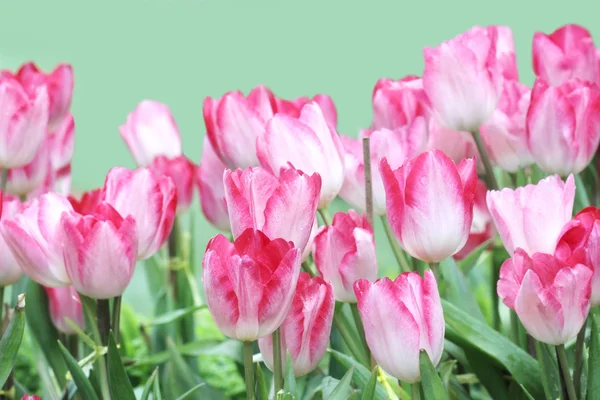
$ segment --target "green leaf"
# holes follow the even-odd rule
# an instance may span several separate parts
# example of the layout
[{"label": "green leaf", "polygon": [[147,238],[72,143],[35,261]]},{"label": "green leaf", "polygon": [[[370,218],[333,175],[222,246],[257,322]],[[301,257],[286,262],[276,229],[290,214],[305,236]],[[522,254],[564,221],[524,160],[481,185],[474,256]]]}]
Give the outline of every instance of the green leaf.
[{"label": "green leaf", "polygon": [[112,331],[109,334],[107,358],[107,362],[109,385],[112,397],[127,400],[136,400],[132,385],[124,367]]},{"label": "green leaf", "polygon": [[484,386],[494,400],[508,400],[510,399],[507,387],[503,377],[502,371],[490,362],[490,358],[488,355],[469,349],[466,354],[473,371],[480,381]]},{"label": "green leaf", "polygon": [[98,397],[90,381],[85,374],[77,362],[69,352],[62,344],[63,343],[58,342],[58,345],[64,359],[74,381],[77,387],[78,392],[84,399],[88,400],[98,400]]},{"label": "green leaf", "polygon": [[468,285],[463,273],[457,265],[453,258],[448,258],[440,263],[440,270],[446,283],[446,299],[470,315],[482,321],[486,321],[477,302],[473,296],[472,292]]},{"label": "green leaf", "polygon": [[323,394],[324,398],[331,400],[346,400],[348,396],[352,389],[351,387],[352,377],[354,371],[354,367],[351,367],[341,380],[337,384],[336,386],[326,391],[325,378],[323,385]]},{"label": "green leaf", "polygon": [[155,368],[153,372],[149,378],[144,386],[142,394],[140,400],[148,400],[151,391],[154,383],[157,378],[158,372],[158,368]]},{"label": "green leaf", "polygon": [[470,254],[458,262],[459,267],[465,276],[469,274],[471,270],[477,266],[479,262],[481,256],[488,248],[494,241],[494,237],[486,241],[473,250]]},{"label": "green leaf", "polygon": [[261,400],[269,400],[268,396],[269,392],[267,382],[260,363],[256,363],[256,376],[258,392],[258,399]]},{"label": "green leaf", "polygon": [[[328,350],[332,355],[344,368],[349,369],[354,366],[354,381],[360,390],[365,390],[371,375],[371,371],[361,364],[352,358],[344,354],[332,349]],[[386,391],[381,383],[377,381],[375,391],[376,395],[372,399],[387,399],[388,397]]]},{"label": "green leaf", "polygon": [[363,388],[362,400],[370,400],[375,398],[375,394],[377,379],[378,368],[377,366],[373,368],[371,375],[364,389]]},{"label": "green leaf", "polygon": [[292,364],[291,358],[289,352],[286,352],[286,368],[284,385],[284,389],[286,393],[290,393],[296,396],[296,380],[293,369]]},{"label": "green leaf", "polygon": [[[520,387],[527,398],[529,400],[535,400],[535,399],[527,390],[523,385],[520,385]],[[560,398],[558,397],[554,398],[556,399]]]},{"label": "green leaf", "polygon": [[545,398],[548,400],[554,400],[559,398],[562,394],[561,383],[561,378],[559,373],[555,350],[550,346],[536,341],[536,352],[541,371],[541,379],[545,394]]},{"label": "green leaf", "polygon": [[154,381],[153,390],[153,400],[162,400],[162,392],[161,392],[159,379],[155,379]]},{"label": "green leaf", "polygon": [[452,377],[452,373],[456,364],[457,364],[457,360],[449,360],[441,363],[438,367],[441,379],[443,384],[447,391],[449,390],[450,384],[450,378]]},{"label": "green leaf", "polygon": [[596,400],[600,399],[600,334],[598,317],[594,314],[590,314],[592,325],[590,341],[590,348],[588,360],[588,367],[587,400]]},{"label": "green leaf", "polygon": [[[0,341],[0,387],[2,387],[8,378],[12,370],[16,360],[18,351],[22,341],[25,327],[25,322],[26,318],[25,313],[25,294],[20,294],[13,316],[5,332]],[[3,306],[3,302],[0,302],[0,306]]]},{"label": "green leaf", "polygon": [[177,400],[183,400],[187,399],[198,390],[206,385],[206,383],[201,383],[192,388],[185,393],[178,397]]},{"label": "green leaf", "polygon": [[145,325],[151,326],[162,325],[166,325],[178,320],[199,310],[203,309],[207,307],[206,305],[198,305],[180,309],[174,310],[161,315],[150,321]]},{"label": "green leaf", "polygon": [[422,385],[425,400],[447,400],[448,396],[443,384],[434,366],[431,361],[429,356],[425,350],[420,351],[419,363],[421,375]]}]

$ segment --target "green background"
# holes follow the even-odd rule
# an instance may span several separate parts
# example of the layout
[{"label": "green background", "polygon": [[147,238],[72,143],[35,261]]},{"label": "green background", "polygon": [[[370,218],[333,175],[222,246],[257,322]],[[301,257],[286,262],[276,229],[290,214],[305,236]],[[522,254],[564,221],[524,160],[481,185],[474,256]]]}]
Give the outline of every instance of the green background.
[{"label": "green background", "polygon": [[[422,47],[435,45],[475,25],[503,24],[512,27],[515,37],[519,70],[523,83],[532,84],[531,41],[535,31],[550,32],[567,22],[584,25],[598,38],[600,7],[591,1],[523,1],[343,1],[339,0],[267,1],[170,0],[156,1],[125,0],[85,1],[27,1],[1,0],[0,5],[0,67],[15,70],[23,62],[32,60],[48,71],[60,62],[72,63],[75,75],[75,90],[72,108],[76,124],[76,151],[73,163],[74,187],[89,190],[101,185],[108,170],[117,165],[133,168],[134,163],[118,132],[118,127],[141,99],[150,98],[168,104],[180,128],[185,154],[198,163],[205,129],[202,117],[202,101],[205,96],[219,97],[228,90],[240,89],[246,93],[257,84],[266,84],[279,96],[286,98],[325,93],[333,97],[338,109],[339,131],[352,136],[371,123],[371,92],[377,79],[386,76],[396,78],[409,74],[421,75],[423,67]],[[134,282],[125,295],[142,313],[150,310],[142,270],[138,268]],[[198,225],[195,249],[201,257],[207,240],[217,232],[202,220]],[[379,228],[376,237],[382,266],[394,263]]]}]

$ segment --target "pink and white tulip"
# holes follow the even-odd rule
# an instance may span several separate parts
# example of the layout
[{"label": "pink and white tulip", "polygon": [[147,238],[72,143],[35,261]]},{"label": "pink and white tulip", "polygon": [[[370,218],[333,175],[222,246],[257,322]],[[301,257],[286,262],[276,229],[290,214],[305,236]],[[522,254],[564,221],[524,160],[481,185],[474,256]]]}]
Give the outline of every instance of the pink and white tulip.
[{"label": "pink and white tulip", "polygon": [[93,214],[95,209],[100,203],[104,201],[105,192],[103,188],[98,188],[91,191],[85,192],[81,195],[79,199],[72,196],[68,196],[68,199],[74,210],[76,212],[81,215]]},{"label": "pink and white tulip", "polygon": [[48,297],[48,301],[50,316],[53,324],[59,332],[70,335],[76,333],[72,326],[67,323],[67,318],[73,322],[79,327],[85,329],[85,320],[79,295],[73,286],[68,286],[61,288],[44,288]]},{"label": "pink and white tulip", "polygon": [[176,188],[177,194],[177,214],[187,211],[193,199],[194,190],[197,172],[196,173],[197,166],[184,155],[173,158],[168,158],[165,156],[159,156],[155,157],[149,168],[158,178],[162,176],[167,176],[171,178]]},{"label": "pink and white tulip", "polygon": [[33,160],[23,167],[13,168],[8,170],[6,186],[7,192],[19,196],[26,196],[43,185],[49,174],[54,181],[54,175],[52,169],[50,153],[52,149],[49,145],[49,140],[45,139],[40,147]]},{"label": "pink and white tulip", "polygon": [[[2,235],[0,235],[0,287],[4,287],[12,284],[18,281],[23,276],[23,272],[13,253]],[[18,214],[23,210],[24,206],[17,197],[4,194],[2,196],[1,221],[9,220]]]},{"label": "pink and white tulip", "polygon": [[73,116],[69,113],[63,120],[62,122],[50,136],[49,139],[51,165],[57,179],[61,179],[70,177],[71,171],[71,162],[74,154],[75,146],[75,126]]},{"label": "pink and white tulip", "polygon": [[337,111],[334,103],[330,96],[320,94],[313,97],[314,98],[302,97],[289,101],[275,97],[276,108],[276,112],[285,114],[295,118],[298,118],[304,105],[314,102],[318,104],[322,111],[325,119],[329,125],[335,128],[337,125]]},{"label": "pink and white tulip", "polygon": [[204,216],[209,223],[221,231],[230,231],[230,224],[225,195],[225,190],[223,180],[223,176],[227,166],[218,158],[207,137],[205,136],[202,155],[199,167],[197,170],[197,183],[199,190],[199,196],[201,209]]},{"label": "pink and white tulip", "polygon": [[472,133],[452,130],[440,125],[438,121],[433,118],[428,122],[428,138],[426,146],[426,150],[440,150],[457,164],[468,158],[475,158],[479,160],[479,153],[474,139]]},{"label": "pink and white tulip", "polygon": [[383,78],[378,80],[373,91],[372,97],[373,111],[373,117],[372,130],[378,130],[385,128],[391,130],[405,126],[411,123],[418,117],[429,118],[430,106],[429,101],[423,87],[422,79],[416,76],[411,75],[398,80],[394,80],[387,78]]}]

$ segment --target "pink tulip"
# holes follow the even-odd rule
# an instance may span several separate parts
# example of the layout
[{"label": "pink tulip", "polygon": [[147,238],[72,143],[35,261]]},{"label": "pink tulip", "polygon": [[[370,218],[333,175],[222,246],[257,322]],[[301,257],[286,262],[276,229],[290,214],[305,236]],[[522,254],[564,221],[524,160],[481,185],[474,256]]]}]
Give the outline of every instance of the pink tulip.
[{"label": "pink tulip", "polygon": [[499,191],[488,191],[487,196],[487,203],[490,213],[504,245],[508,253],[512,255],[516,249],[520,248],[530,255],[537,253],[554,254],[556,244],[562,229],[571,218],[575,194],[575,188],[573,176],[569,176],[565,183],[557,176],[551,176],[542,180],[536,185],[532,184],[515,189],[506,188]]},{"label": "pink tulip", "polygon": [[227,166],[218,158],[207,137],[204,140],[203,151],[199,167],[197,170],[197,182],[199,189],[199,194],[201,209],[206,220],[213,226],[222,231],[230,231],[230,225],[223,181],[223,176]]},{"label": "pink tulip", "polygon": [[5,72],[0,74],[0,107],[3,111],[0,115],[0,168],[15,168],[24,166],[33,160],[41,144],[47,135],[49,106],[48,93],[46,86],[40,86],[29,95],[17,80],[12,77],[10,73]]},{"label": "pink tulip", "polygon": [[307,104],[313,102],[317,103],[321,109],[328,124],[334,128],[337,126],[337,111],[334,103],[330,96],[326,95],[316,95],[311,99],[307,97],[300,97],[291,101],[286,100],[275,97],[276,108],[276,112],[285,114],[295,118],[299,118],[302,108]]},{"label": "pink tulip", "polygon": [[515,44],[511,28],[506,26],[488,26],[485,30],[488,36],[495,44],[495,52],[497,66],[505,80],[513,80],[518,81],[518,72],[516,58]]},{"label": "pink tulip", "polygon": [[48,298],[49,310],[52,322],[58,331],[65,334],[75,334],[76,332],[66,321],[67,318],[83,329],[85,328],[85,321],[81,303],[78,293],[73,286],[68,286],[63,288],[45,288]]},{"label": "pink tulip", "polygon": [[42,400],[41,398],[35,395],[31,395],[27,394],[20,399],[23,400]]},{"label": "pink tulip", "polygon": [[515,173],[521,168],[528,166],[534,162],[527,145],[526,122],[526,117],[530,102],[531,89],[517,81],[505,79],[502,94],[499,100],[498,106],[488,121],[481,126],[480,132],[492,162],[509,172]]},{"label": "pink tulip", "polygon": [[123,219],[113,207],[106,203],[100,203],[93,214],[83,216],[77,215],[65,215],[60,219],[64,232],[64,257],[67,272],[72,282],[73,287],[81,294],[98,299],[108,299],[122,295],[132,278],[136,262],[137,250],[136,220],[130,215]]},{"label": "pink tulip", "polygon": [[173,158],[168,158],[165,156],[159,156],[155,157],[149,168],[157,177],[166,176],[171,178],[176,188],[177,194],[177,213],[184,213],[189,207],[193,199],[196,176],[196,172],[197,166],[184,155]]},{"label": "pink tulip", "polygon": [[51,164],[57,179],[69,177],[71,172],[71,163],[75,148],[75,126],[73,116],[68,114],[54,132],[50,135],[49,140],[50,154]]},{"label": "pink tulip", "polygon": [[357,213],[353,210],[349,210],[347,214],[340,212],[334,214],[332,225],[322,227],[315,238],[313,245],[313,255],[316,267],[325,280],[331,282],[333,286],[336,300],[344,302],[356,302],[353,286],[355,281],[359,279],[376,280],[378,269],[373,231],[365,216]]},{"label": "pink tulip", "polygon": [[367,343],[376,362],[388,373],[400,380],[412,383],[420,380],[419,358],[421,349],[426,351],[434,365],[438,365],[443,352],[445,330],[443,312],[437,284],[430,270],[424,272],[424,279],[416,272],[400,274],[393,282],[387,278],[379,279],[373,283],[363,279],[356,282],[354,288],[358,302],[358,307],[365,331]]},{"label": "pink tulip", "polygon": [[411,123],[418,117],[429,118],[429,111],[431,106],[423,88],[423,84],[422,79],[416,76],[410,75],[396,81],[388,78],[383,78],[378,80],[373,91],[372,97],[373,111],[373,117],[372,130],[378,130],[384,128],[391,129],[391,130],[405,126]]},{"label": "pink tulip", "polygon": [[428,129],[428,140],[426,146],[426,150],[440,150],[457,164],[468,158],[474,158],[479,159],[479,153],[474,139],[472,133],[452,130],[441,125],[433,118],[429,120]]},{"label": "pink tulip", "polygon": [[503,63],[503,52],[500,47],[505,39],[499,36],[495,27],[482,28],[477,26],[433,48],[424,48],[425,66],[423,77],[423,87],[432,104],[433,115],[441,125],[456,131],[474,132],[489,119],[496,107],[501,90],[502,79],[507,68]]},{"label": "pink tulip", "polygon": [[93,214],[97,206],[104,200],[105,194],[103,188],[99,188],[88,192],[83,193],[79,199],[69,195],[68,199],[72,206],[75,211],[79,214],[84,215]]},{"label": "pink tulip", "polygon": [[244,170],[226,171],[223,179],[225,187],[225,195],[231,223],[231,229],[234,239],[238,237],[249,228],[260,230],[271,239],[281,238],[292,242],[296,248],[304,251],[309,239],[315,221],[321,183],[321,179],[317,173],[310,176],[293,169],[284,170],[277,178],[259,166]]},{"label": "pink tulip", "polygon": [[[331,284],[319,277],[311,278],[306,272],[301,272],[298,281],[290,310],[280,328],[282,364],[285,365],[286,359],[286,353],[290,355],[292,368],[296,377],[303,376],[314,370],[323,357],[328,345],[333,319],[335,301]],[[272,336],[268,335],[258,340],[259,349],[268,368],[273,370],[273,349]]]},{"label": "pink tulip", "polygon": [[568,263],[559,260],[548,254],[536,253],[531,257],[523,250],[517,249],[512,257],[504,262],[500,271],[500,279],[497,286],[498,295],[502,298],[505,305],[515,311],[529,334],[534,338],[542,342],[554,345],[563,344],[576,336],[580,330],[587,316],[590,306],[592,270],[583,264],[585,257],[575,257]]},{"label": "pink tulip", "polygon": [[281,168],[293,167],[307,174],[317,173],[321,176],[322,182],[319,208],[326,207],[337,195],[342,186],[344,179],[343,149],[339,136],[332,126],[328,124],[319,106],[315,102],[303,106],[299,119],[282,114],[275,115],[267,124],[265,133],[257,139],[257,154],[262,166],[275,175],[279,175]]},{"label": "pink tulip", "polygon": [[575,24],[570,24],[561,27],[549,35],[539,32],[535,32],[533,40],[533,70],[538,77],[547,81],[552,85],[560,85],[573,78],[578,78],[582,80],[599,83],[598,59],[592,37],[587,29]]},{"label": "pink tulip", "polygon": [[172,228],[176,212],[177,202],[176,189],[171,178],[164,176],[158,178],[148,169],[142,168],[132,171],[118,166],[110,170],[106,178],[104,186],[105,194],[105,201],[109,204],[123,217],[132,216],[136,223],[138,260],[143,260],[152,256],[165,243]]},{"label": "pink tulip", "polygon": [[42,187],[49,173],[53,179],[50,153],[51,149],[48,144],[49,140],[45,139],[37,152],[35,157],[31,162],[24,166],[8,170],[6,189],[8,192],[18,196],[25,196],[36,189]]},{"label": "pink tulip", "polygon": [[[23,272],[13,254],[2,235],[0,235],[0,287],[4,287],[12,284],[18,281],[23,276]],[[24,206],[17,197],[4,194],[1,201],[1,221],[10,220],[23,210]]]},{"label": "pink tulip", "polygon": [[33,280],[45,286],[52,287],[61,287],[69,285],[71,281],[67,273],[63,256],[63,245],[64,235],[60,220],[63,215],[75,215],[72,207],[65,197],[55,193],[47,193],[29,203],[22,212],[9,219],[3,219],[0,224],[3,237],[22,270]]},{"label": "pink tulip", "polygon": [[203,278],[208,308],[220,330],[229,337],[243,341],[252,341],[270,334],[281,325],[290,308],[300,270],[300,251],[290,243],[282,239],[271,240],[260,231],[248,229],[231,244],[221,233],[209,241],[203,261]]},{"label": "pink tulip", "polygon": [[180,135],[177,125],[172,116],[168,106],[158,102],[150,100],[144,100],[138,104],[136,108],[128,115],[126,123],[119,127],[121,136],[125,142],[139,167],[148,167],[156,156],[165,156],[169,158],[173,158],[182,155],[182,147]]},{"label": "pink tulip", "polygon": [[579,173],[588,165],[596,151],[600,142],[600,88],[595,84],[578,80],[571,80],[557,87],[549,86],[547,82],[541,79],[536,79],[531,97],[531,104],[527,116],[527,129],[528,145],[532,156],[540,168],[548,173],[565,176],[571,173]]},{"label": "pink tulip", "polygon": [[388,219],[396,237],[404,249],[412,256],[426,262],[439,262],[461,250],[468,238],[472,223],[474,195],[477,182],[475,163],[473,159],[463,160],[458,166],[440,150],[433,150],[421,154],[405,163],[402,167],[393,170],[385,158],[380,163],[380,169],[386,192],[386,206]]}]

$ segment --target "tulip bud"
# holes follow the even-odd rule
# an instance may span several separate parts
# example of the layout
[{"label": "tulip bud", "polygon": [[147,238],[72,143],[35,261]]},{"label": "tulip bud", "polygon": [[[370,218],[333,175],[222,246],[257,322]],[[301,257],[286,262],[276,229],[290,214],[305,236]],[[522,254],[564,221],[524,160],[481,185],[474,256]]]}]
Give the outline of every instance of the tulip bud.
[{"label": "tulip bud", "polygon": [[[12,284],[18,281],[23,276],[23,272],[13,254],[2,235],[0,235],[0,287],[4,287]],[[1,201],[1,221],[9,220],[22,212],[24,206],[17,197],[4,194]]]},{"label": "tulip bud", "polygon": [[334,103],[330,96],[326,95],[316,95],[311,99],[307,97],[300,97],[291,101],[275,97],[276,108],[276,112],[285,114],[295,118],[299,117],[302,109],[305,105],[314,102],[318,104],[322,111],[325,119],[329,125],[335,128],[337,125],[337,111]]},{"label": "tulip bud", "polygon": [[183,155],[175,158],[168,158],[165,156],[159,156],[155,157],[149,168],[158,178],[164,175],[171,178],[176,188],[177,194],[177,214],[184,213],[189,207],[193,199],[194,187],[196,176],[196,165]]},{"label": "tulip bud", "polygon": [[363,324],[367,343],[376,362],[387,372],[398,379],[411,383],[421,380],[419,361],[420,349],[425,350],[435,367],[439,362],[443,352],[445,327],[442,307],[437,284],[431,271],[425,271],[423,279],[417,272],[400,274],[393,282],[387,278],[379,279],[373,283],[363,279],[356,282],[354,288],[358,302],[358,307]]},{"label": "tulip bud", "polygon": [[416,76],[410,75],[396,81],[388,78],[383,78],[378,80],[373,91],[372,97],[373,111],[373,118],[372,129],[375,130],[386,128],[391,130],[403,127],[413,122],[416,118],[420,117],[429,118],[429,111],[431,106],[423,88],[423,84],[422,79]]},{"label": "tulip bud", "polygon": [[271,240],[260,231],[248,229],[231,244],[224,235],[219,234],[209,241],[203,261],[203,279],[208,308],[218,327],[226,336],[243,341],[253,341],[272,333],[281,325],[290,308],[299,275],[301,254],[291,243],[281,239]]},{"label": "tulip bud", "polygon": [[83,329],[85,328],[85,321],[80,298],[73,286],[67,286],[62,288],[45,288],[48,297],[51,320],[58,331],[65,334],[75,334],[76,332],[66,321],[67,318]]},{"label": "tulip bud", "polygon": [[25,166],[8,170],[6,189],[8,192],[17,196],[25,196],[36,189],[42,187],[48,175],[54,177],[51,170],[52,168],[50,157],[50,149],[48,145],[49,139],[44,139],[33,160]]},{"label": "tulip bud", "polygon": [[209,223],[221,231],[230,231],[230,225],[223,180],[223,175],[227,166],[218,158],[207,137],[205,137],[204,142],[203,151],[199,167],[197,170],[197,182],[199,189],[199,195],[202,212]]}]

